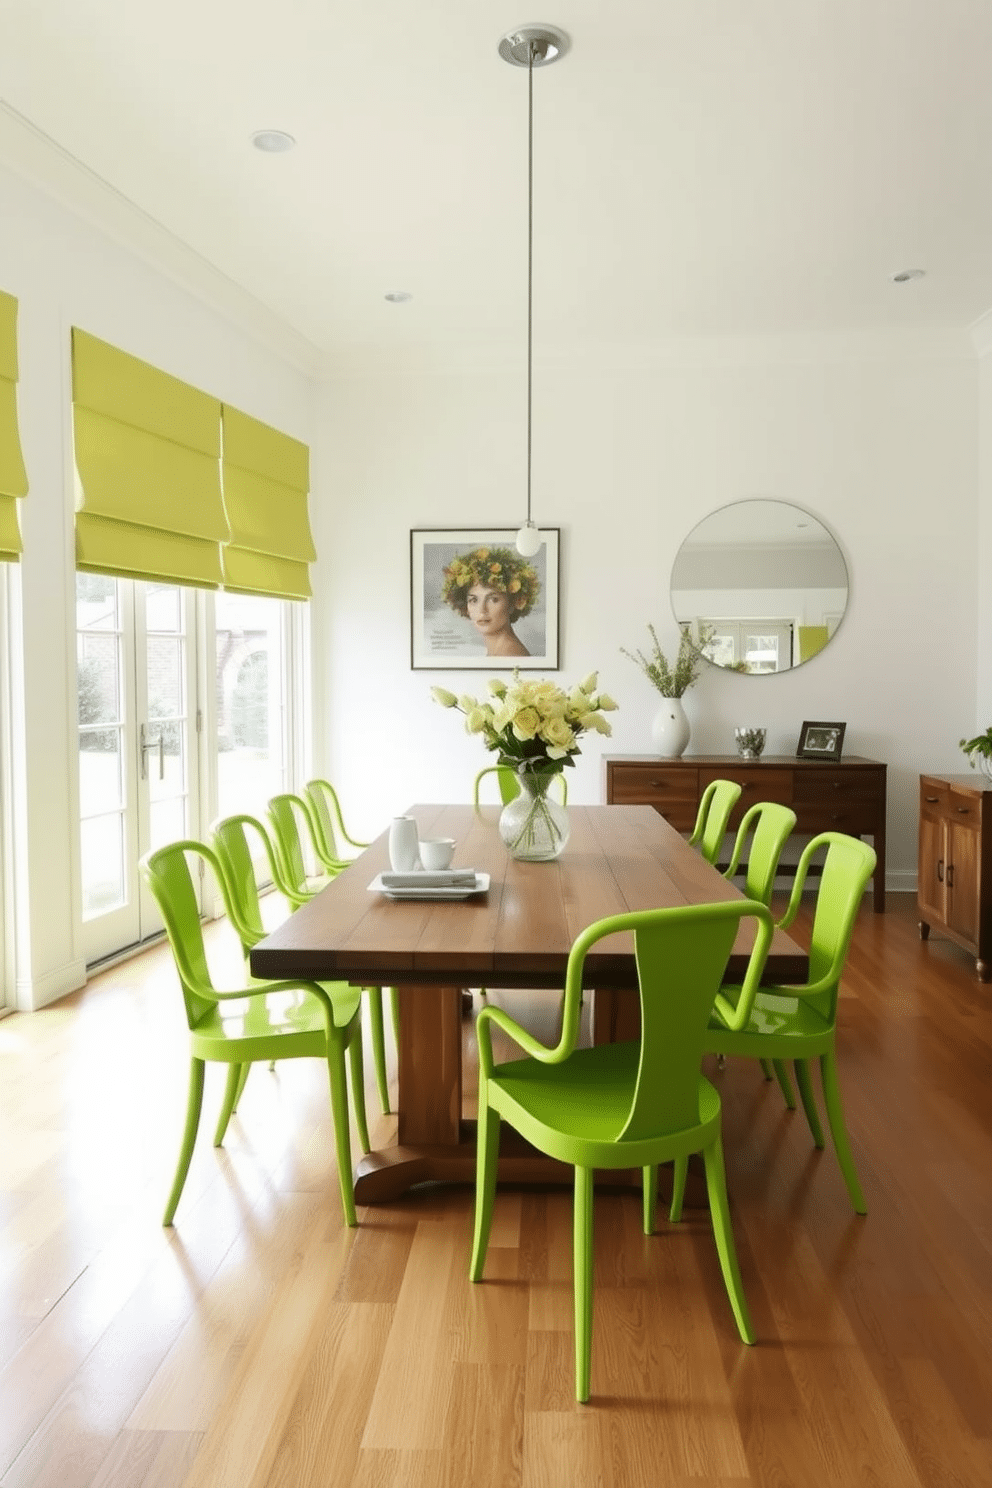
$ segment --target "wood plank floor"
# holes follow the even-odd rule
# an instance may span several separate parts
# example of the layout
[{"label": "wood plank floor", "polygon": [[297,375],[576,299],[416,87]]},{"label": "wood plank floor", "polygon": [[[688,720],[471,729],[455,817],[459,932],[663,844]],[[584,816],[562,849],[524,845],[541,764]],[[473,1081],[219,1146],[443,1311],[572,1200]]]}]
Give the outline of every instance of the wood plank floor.
[{"label": "wood plank floor", "polygon": [[[814,1151],[804,1120],[743,1060],[712,1076],[723,1092],[728,1181],[742,1272],[759,1340],[750,1350],[739,1343],[723,1289],[705,1210],[644,1238],[635,1193],[597,1198],[595,1329],[590,1406],[573,1403],[569,1192],[508,1192],[499,1196],[485,1284],[469,1285],[470,1191],[432,1187],[393,1205],[363,1209],[354,1232],[341,1225],[324,1070],[311,1060],[254,1070],[223,1150],[209,1145],[223,1077],[209,1071],[203,1131],[173,1230],[159,1223],[177,1151],[185,1096],[186,1039],[170,957],[162,948],[108,972],[46,1012],[0,1020],[0,1483],[11,1488],[465,1488],[651,1485],[790,1488],[975,1488],[992,1483],[992,988],[977,984],[969,958],[944,941],[918,942],[913,899],[892,894],[884,918],[863,907],[845,981],[839,1061],[849,1129],[871,1212],[853,1216],[832,1153]],[[554,1020],[555,1002],[540,994],[498,994],[535,1028]],[[373,1123],[373,1141],[390,1135],[391,1117]],[[232,953],[219,926],[211,955]]]}]

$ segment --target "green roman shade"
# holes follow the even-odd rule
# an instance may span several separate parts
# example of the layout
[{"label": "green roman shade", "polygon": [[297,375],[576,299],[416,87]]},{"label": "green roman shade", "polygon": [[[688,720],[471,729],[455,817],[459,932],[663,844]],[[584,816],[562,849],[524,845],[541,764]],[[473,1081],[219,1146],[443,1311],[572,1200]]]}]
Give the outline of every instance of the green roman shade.
[{"label": "green roman shade", "polygon": [[307,599],[311,594],[308,564],[316,558],[308,517],[309,447],[225,404],[223,408],[223,493],[232,536],[223,551],[224,587],[228,590],[294,600]]},{"label": "green roman shade", "polygon": [[17,300],[0,290],[0,561],[17,561],[22,549],[16,501],[28,493],[28,484],[20,443],[17,410],[18,361],[17,356]]},{"label": "green roman shade", "polygon": [[222,581],[221,545],[230,538],[220,485],[220,401],[75,327],[72,334],[74,444],[77,475],[76,558],[78,569],[202,587],[218,587]]}]

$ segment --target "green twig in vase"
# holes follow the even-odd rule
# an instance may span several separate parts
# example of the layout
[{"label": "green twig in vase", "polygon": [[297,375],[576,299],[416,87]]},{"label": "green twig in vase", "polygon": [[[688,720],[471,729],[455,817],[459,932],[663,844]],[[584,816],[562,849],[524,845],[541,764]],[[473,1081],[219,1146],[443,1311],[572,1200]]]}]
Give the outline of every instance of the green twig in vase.
[{"label": "green twig in vase", "polygon": [[646,655],[639,649],[633,651],[621,646],[621,652],[639,666],[660,695],[666,698],[680,698],[695,683],[704,660],[702,649],[710,639],[711,631],[701,626],[699,642],[693,642],[689,625],[681,625],[679,646],[674,664],[670,664],[660,646],[655,627],[649,623],[648,628],[652,641],[652,650]]}]

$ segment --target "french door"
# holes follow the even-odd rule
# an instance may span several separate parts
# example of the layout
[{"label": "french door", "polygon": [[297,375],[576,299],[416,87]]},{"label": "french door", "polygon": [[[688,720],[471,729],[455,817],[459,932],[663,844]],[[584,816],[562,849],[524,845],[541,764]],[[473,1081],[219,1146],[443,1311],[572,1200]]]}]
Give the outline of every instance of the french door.
[{"label": "french door", "polygon": [[99,574],[77,574],[77,665],[79,754],[80,850],[84,956],[88,964],[143,941],[162,927],[156,908],[139,878],[138,861],[145,851],[189,834],[198,817],[198,752],[195,739],[196,711],[195,594],[180,586],[120,580]]},{"label": "french door", "polygon": [[288,787],[294,696],[289,606],[277,600],[223,593],[214,595],[170,585],[77,574],[77,659],[81,886],[84,956],[89,964],[141,943],[162,928],[156,909],[140,880],[137,864],[146,851],[186,836],[203,839],[214,816],[239,811],[263,816],[268,798]]}]

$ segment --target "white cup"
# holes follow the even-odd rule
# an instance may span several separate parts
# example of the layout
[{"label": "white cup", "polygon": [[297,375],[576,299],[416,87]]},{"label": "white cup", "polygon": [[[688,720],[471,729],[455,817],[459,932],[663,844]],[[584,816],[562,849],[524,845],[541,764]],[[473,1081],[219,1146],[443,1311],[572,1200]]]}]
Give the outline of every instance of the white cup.
[{"label": "white cup", "polygon": [[438,871],[447,869],[451,863],[455,846],[454,840],[449,838],[421,840],[419,844],[419,855],[424,871]]},{"label": "white cup", "polygon": [[389,856],[393,872],[411,872],[420,867],[417,820],[410,816],[402,816],[393,819],[389,831]]}]

